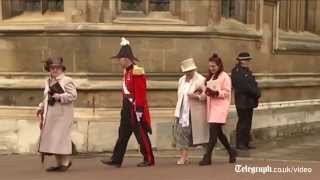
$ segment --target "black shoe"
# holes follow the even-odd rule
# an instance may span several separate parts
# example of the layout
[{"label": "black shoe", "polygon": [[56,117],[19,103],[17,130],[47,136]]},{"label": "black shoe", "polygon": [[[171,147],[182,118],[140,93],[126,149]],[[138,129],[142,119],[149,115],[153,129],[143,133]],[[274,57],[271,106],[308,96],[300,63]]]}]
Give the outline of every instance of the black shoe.
[{"label": "black shoe", "polygon": [[211,165],[211,156],[210,156],[206,154],[205,154],[203,158],[199,163],[200,166],[204,166]]},{"label": "black shoe", "polygon": [[67,166],[62,165],[58,168],[57,172],[64,172],[68,170],[72,165],[72,164],[71,160]]},{"label": "black shoe", "polygon": [[57,172],[60,167],[61,166],[53,166],[55,167],[50,167],[45,170],[48,172]]},{"label": "black shoe", "polygon": [[211,160],[202,160],[199,162],[199,166],[207,166],[212,164]]},{"label": "black shoe", "polygon": [[144,161],[142,162],[138,164],[137,163],[137,167],[143,167],[154,166],[154,162],[150,162]]},{"label": "black shoe", "polygon": [[243,145],[238,145],[235,147],[239,150],[249,150],[249,148],[247,146]]},{"label": "black shoe", "polygon": [[106,164],[104,165],[114,166],[118,168],[122,167],[121,166],[121,164],[111,160],[101,160],[101,163]]},{"label": "black shoe", "polygon": [[229,153],[229,163],[236,163],[237,151],[235,149],[231,149]]}]

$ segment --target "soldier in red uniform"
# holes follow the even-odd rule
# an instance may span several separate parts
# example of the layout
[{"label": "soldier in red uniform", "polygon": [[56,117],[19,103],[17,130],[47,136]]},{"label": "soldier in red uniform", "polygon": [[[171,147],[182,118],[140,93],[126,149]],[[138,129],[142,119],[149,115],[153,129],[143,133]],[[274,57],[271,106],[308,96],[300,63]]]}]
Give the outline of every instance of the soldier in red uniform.
[{"label": "soldier in red uniform", "polygon": [[122,90],[123,98],[123,103],[121,113],[121,118],[119,130],[119,136],[113,151],[113,156],[112,154],[111,160],[102,160],[101,162],[104,164],[113,166],[117,167],[121,167],[122,162],[126,151],[127,145],[132,133],[134,134],[140,146],[140,151],[144,158],[143,162],[140,163],[136,166],[141,167],[154,166],[154,158],[151,143],[149,138],[148,133],[152,134],[150,116],[147,102],[146,93],[146,78],[144,74],[144,69],[136,65],[135,62],[139,60],[134,56],[130,46],[129,41],[122,37],[121,45],[121,49],[117,55],[113,57],[119,59],[120,63],[124,70],[123,75],[123,86]]}]

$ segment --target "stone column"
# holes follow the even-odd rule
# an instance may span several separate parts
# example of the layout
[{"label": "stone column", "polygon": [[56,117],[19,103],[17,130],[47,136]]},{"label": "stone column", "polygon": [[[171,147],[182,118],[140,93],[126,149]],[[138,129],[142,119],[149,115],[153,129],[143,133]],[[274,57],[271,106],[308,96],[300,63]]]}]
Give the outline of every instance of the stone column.
[{"label": "stone column", "polygon": [[24,2],[20,1],[3,0],[0,1],[1,5],[1,20],[7,19],[20,14],[23,12],[22,7],[22,6]]},{"label": "stone column", "polygon": [[296,32],[300,32],[305,30],[306,6],[306,1],[304,0],[289,0],[285,1],[280,1],[280,28],[286,31],[292,30],[292,31]]},{"label": "stone column", "polygon": [[87,22],[87,0],[74,0],[70,1],[66,0],[64,2],[64,9],[67,20],[71,22]]},{"label": "stone column", "polygon": [[210,8],[209,23],[207,24],[218,24],[220,22],[222,14],[222,1],[220,0],[211,0],[210,3]]},{"label": "stone column", "polygon": [[304,0],[297,1],[298,5],[297,3],[298,8],[297,15],[297,32],[301,32],[305,30],[305,26],[306,6],[306,2],[305,0]]},{"label": "stone column", "polygon": [[196,1],[192,0],[184,0],[180,2],[181,4],[181,13],[182,11],[181,18],[184,20],[190,25],[194,25],[207,26],[209,21],[210,11],[209,9],[210,7],[210,2],[213,0],[200,0]]},{"label": "stone column", "polygon": [[255,25],[256,29],[256,30],[260,31],[262,27],[262,23],[263,5],[263,0],[249,0],[247,6],[247,24],[251,25]]},{"label": "stone column", "polygon": [[289,11],[289,29],[295,31],[296,33],[297,29],[297,7],[298,9],[297,5],[299,0],[288,0],[289,4],[288,3],[289,7],[288,5]]},{"label": "stone column", "polygon": [[248,3],[253,3],[254,5],[255,1],[253,0],[248,0],[250,1],[242,0],[237,0],[239,1],[235,1],[235,19],[236,19],[243,23],[247,23],[247,19],[248,7]]},{"label": "stone column", "polygon": [[87,7],[87,18],[88,22],[92,22],[97,23],[101,22],[101,19],[105,18],[102,16],[103,10],[103,0],[88,0]]},{"label": "stone column", "polygon": [[289,8],[288,4],[289,6],[289,1],[280,1],[280,6],[279,15],[280,25],[279,25],[281,29],[285,31],[289,31]]},{"label": "stone column", "polygon": [[116,15],[116,4],[114,0],[104,0],[103,9],[103,22],[107,23],[112,22],[113,18],[114,19]]},{"label": "stone column", "polygon": [[317,1],[307,1],[305,5],[305,10],[307,10],[306,14],[306,18],[305,18],[307,22],[305,22],[304,30],[309,31],[314,33],[316,32],[317,16],[317,11],[319,11],[320,9],[317,9],[317,4],[319,4],[319,2]]},{"label": "stone column", "polygon": [[182,7],[181,5],[182,16],[181,16],[187,23],[191,25],[191,24],[195,24],[194,20],[194,16],[195,16],[193,12],[193,4],[191,0],[184,0],[186,1],[181,1],[181,3]]},{"label": "stone column", "polygon": [[315,7],[316,5],[315,16],[315,33],[319,35],[320,35],[320,1],[316,1]]},{"label": "stone column", "polygon": [[115,14],[112,14],[116,12],[116,1],[114,0],[87,0],[87,12],[86,14],[88,22],[101,23],[106,23],[111,22]]},{"label": "stone column", "polygon": [[3,13],[2,0],[0,0],[0,21],[4,20],[3,19]]},{"label": "stone column", "polygon": [[76,7],[76,2],[74,1],[70,1],[66,0],[68,1],[65,0],[64,3],[64,14],[67,21],[68,22],[73,22],[73,17],[77,14],[79,14],[79,12],[77,12]]}]

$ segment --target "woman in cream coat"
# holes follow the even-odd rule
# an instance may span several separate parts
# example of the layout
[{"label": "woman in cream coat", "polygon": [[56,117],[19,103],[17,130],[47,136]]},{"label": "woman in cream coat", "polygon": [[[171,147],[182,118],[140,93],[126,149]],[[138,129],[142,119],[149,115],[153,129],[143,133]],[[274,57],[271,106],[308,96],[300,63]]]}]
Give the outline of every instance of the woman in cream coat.
[{"label": "woman in cream coat", "polygon": [[73,102],[76,100],[77,96],[76,86],[71,78],[64,75],[65,67],[63,64],[63,58],[49,58],[45,64],[45,69],[48,71],[50,75],[45,84],[44,97],[44,101],[40,103],[39,107],[37,111],[37,116],[41,117],[40,128],[41,130],[39,146],[39,152],[43,155],[54,155],[57,162],[57,166],[51,167],[46,170],[49,172],[57,171],[62,172],[67,170],[71,165],[71,161],[69,157],[72,153],[71,130],[74,115],[73,112]]},{"label": "woman in cream coat", "polygon": [[178,98],[175,111],[175,116],[177,120],[176,131],[175,135],[176,141],[176,145],[181,151],[181,158],[177,162],[178,165],[188,164],[188,147],[192,145],[196,145],[208,143],[209,136],[209,132],[208,125],[206,121],[206,104],[205,99],[201,99],[200,93],[201,95],[204,91],[205,78],[200,74],[196,72],[197,67],[196,66],[193,59],[189,58],[181,63],[181,70],[186,74],[179,79],[178,94]]}]

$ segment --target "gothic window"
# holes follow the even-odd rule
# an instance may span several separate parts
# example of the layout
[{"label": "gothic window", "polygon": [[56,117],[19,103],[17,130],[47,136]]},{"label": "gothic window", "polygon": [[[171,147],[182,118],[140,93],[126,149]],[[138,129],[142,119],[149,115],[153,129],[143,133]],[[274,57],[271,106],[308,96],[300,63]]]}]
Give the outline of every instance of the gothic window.
[{"label": "gothic window", "polygon": [[150,7],[151,11],[169,11],[169,9],[170,1],[168,0],[150,0]]},{"label": "gothic window", "polygon": [[121,0],[121,10],[128,11],[143,11],[144,9],[144,0]]},{"label": "gothic window", "polygon": [[45,14],[47,12],[63,12],[64,10],[64,0],[2,0],[2,15],[4,19],[12,18],[13,17],[24,13],[25,12],[41,12],[41,14]]},{"label": "gothic window", "polygon": [[143,12],[147,15],[149,13],[153,11],[169,11],[170,9],[170,0],[119,0],[119,8],[120,12]]},{"label": "gothic window", "polygon": [[222,3],[222,16],[226,18],[231,18],[235,19],[244,23],[246,23],[247,17],[247,0],[223,0]]}]

